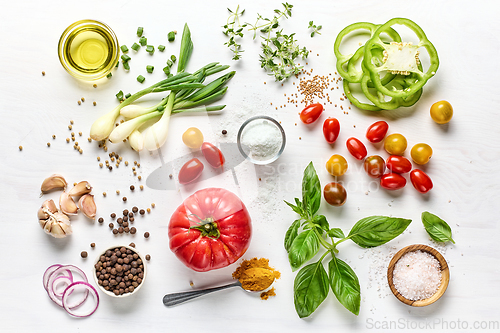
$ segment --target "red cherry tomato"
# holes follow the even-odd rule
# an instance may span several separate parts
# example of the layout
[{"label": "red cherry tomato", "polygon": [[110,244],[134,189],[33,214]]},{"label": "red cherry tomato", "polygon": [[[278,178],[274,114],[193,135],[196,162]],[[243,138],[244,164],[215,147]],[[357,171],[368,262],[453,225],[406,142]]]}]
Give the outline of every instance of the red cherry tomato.
[{"label": "red cherry tomato", "polygon": [[385,162],[382,157],[381,157],[377,155],[373,155],[366,158],[364,162],[364,168],[368,175],[373,178],[378,178],[382,176],[385,170]]},{"label": "red cherry tomato", "polygon": [[246,251],[250,244],[252,227],[250,215],[242,201],[233,193],[221,188],[207,188],[196,192],[184,200],[172,215],[168,227],[169,247],[186,266],[196,271],[203,272],[228,266],[238,260]]},{"label": "red cherry tomato", "polygon": [[215,168],[220,167],[225,163],[225,159],[222,153],[217,147],[210,143],[206,142],[204,142],[201,147],[202,151],[203,154],[205,158],[210,165]]},{"label": "red cherry tomato", "polygon": [[396,155],[392,155],[387,158],[386,165],[389,171],[397,173],[400,174],[410,172],[412,168],[412,165],[410,161],[406,158],[402,156]]},{"label": "red cherry tomato", "polygon": [[400,175],[396,173],[386,173],[388,174],[384,174],[381,178],[380,183],[382,187],[388,190],[397,190],[403,188],[406,184],[406,179]]},{"label": "red cherry tomato", "polygon": [[320,116],[323,111],[323,105],[319,103],[315,103],[305,107],[300,114],[300,118],[302,122],[306,124],[310,124],[316,121]]},{"label": "red cherry tomato", "polygon": [[178,176],[180,185],[181,184],[187,184],[193,181],[198,178],[201,174],[204,168],[204,166],[201,161],[200,162],[197,158],[193,158],[184,164],[181,169]]},{"label": "red cherry tomato", "polygon": [[373,143],[377,143],[382,141],[384,138],[388,130],[389,125],[384,121],[378,121],[369,126],[367,130],[366,136],[369,141]]},{"label": "red cherry tomato", "polygon": [[339,121],[335,118],[327,118],[324,123],[323,126],[323,130],[324,136],[327,142],[330,144],[334,143],[337,139],[340,131],[340,125]]},{"label": "red cherry tomato", "polygon": [[433,185],[432,181],[428,175],[424,172],[423,171],[418,169],[413,169],[410,174],[410,178],[411,182],[415,189],[421,193],[425,193],[432,189]]},{"label": "red cherry tomato", "polygon": [[350,137],[346,142],[347,149],[348,149],[352,156],[359,160],[361,160],[366,157],[367,153],[366,147],[364,145],[361,141],[353,137]]}]

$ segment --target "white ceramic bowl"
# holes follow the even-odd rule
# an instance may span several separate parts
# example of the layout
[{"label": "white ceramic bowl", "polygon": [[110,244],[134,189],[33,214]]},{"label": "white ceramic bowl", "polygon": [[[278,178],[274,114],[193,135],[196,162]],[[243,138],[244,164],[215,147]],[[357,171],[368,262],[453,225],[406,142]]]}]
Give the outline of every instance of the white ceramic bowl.
[{"label": "white ceramic bowl", "polygon": [[[112,297],[119,298],[127,297],[137,293],[144,283],[147,276],[147,266],[145,258],[134,248],[129,246],[123,245],[117,245],[108,248],[101,252],[97,257],[94,263],[93,270],[93,276],[96,284],[103,293]],[[109,250],[111,250],[122,247],[128,249],[137,254],[142,261],[143,265],[143,277],[141,283],[135,288],[133,292],[128,292],[121,295],[115,295],[113,292],[105,290],[103,286],[99,285],[98,280],[96,273],[95,263],[97,264],[101,256],[105,254]]]}]

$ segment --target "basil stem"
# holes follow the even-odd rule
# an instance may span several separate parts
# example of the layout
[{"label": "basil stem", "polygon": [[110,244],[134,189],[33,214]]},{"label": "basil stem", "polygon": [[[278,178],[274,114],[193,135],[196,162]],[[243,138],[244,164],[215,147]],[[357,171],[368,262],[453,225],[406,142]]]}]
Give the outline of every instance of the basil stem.
[{"label": "basil stem", "polygon": [[429,235],[432,239],[438,242],[444,242],[451,241],[452,243],[456,243],[452,238],[452,234],[451,227],[443,220],[437,216],[431,213],[427,212],[422,212],[422,221],[425,229]]}]

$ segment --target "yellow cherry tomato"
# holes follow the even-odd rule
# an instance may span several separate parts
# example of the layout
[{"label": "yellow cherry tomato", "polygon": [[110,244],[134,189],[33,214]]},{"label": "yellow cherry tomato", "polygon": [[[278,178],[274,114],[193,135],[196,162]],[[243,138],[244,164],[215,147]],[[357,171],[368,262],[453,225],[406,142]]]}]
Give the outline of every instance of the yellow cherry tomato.
[{"label": "yellow cherry tomato", "polygon": [[432,156],[433,152],[431,147],[427,144],[423,143],[418,143],[412,147],[411,152],[410,152],[412,160],[417,164],[421,165],[425,164],[429,161]]},{"label": "yellow cherry tomato", "polygon": [[336,154],[331,156],[329,160],[327,161],[326,166],[327,171],[333,176],[341,176],[347,171],[348,165],[347,161],[346,160],[343,156]]},{"label": "yellow cherry tomato", "polygon": [[403,155],[407,147],[407,141],[405,137],[403,135],[399,134],[392,134],[388,136],[387,136],[384,142],[384,147],[387,152],[391,155]]},{"label": "yellow cherry tomato", "polygon": [[204,140],[202,132],[197,128],[195,127],[190,127],[183,133],[182,137],[182,141],[190,148],[195,149],[199,149],[203,143]]},{"label": "yellow cherry tomato", "polygon": [[443,100],[435,103],[431,106],[430,111],[431,118],[437,123],[439,124],[443,124],[448,123],[451,119],[453,115],[453,109],[450,103],[446,101]]}]

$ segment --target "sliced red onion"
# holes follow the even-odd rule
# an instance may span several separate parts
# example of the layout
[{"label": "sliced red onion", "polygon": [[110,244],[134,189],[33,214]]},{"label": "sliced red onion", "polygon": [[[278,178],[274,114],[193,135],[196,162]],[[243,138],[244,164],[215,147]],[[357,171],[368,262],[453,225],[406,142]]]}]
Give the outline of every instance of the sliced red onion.
[{"label": "sliced red onion", "polygon": [[[97,290],[93,286],[86,282],[82,282],[78,281],[71,284],[67,287],[63,294],[62,299],[62,304],[64,309],[71,315],[75,317],[82,318],[87,317],[93,314],[97,309],[99,305],[99,296]],[[79,288],[85,288],[85,295],[88,295],[89,291],[91,293],[95,301],[95,307],[91,308],[88,312],[84,312],[83,314],[77,314],[74,310],[79,307],[83,303],[73,306],[68,306],[68,298],[71,293]],[[84,298],[87,299],[87,297]]]},{"label": "sliced red onion", "polygon": [[[57,297],[53,288],[55,279],[66,271],[71,275],[73,281],[73,276],[72,271],[75,272],[81,276],[83,280],[83,282],[87,283],[88,279],[83,271],[77,267],[72,265],[62,265],[57,268],[50,274],[47,285],[47,290],[48,294],[52,301],[58,305],[58,306],[63,307],[62,300],[58,297]],[[79,304],[78,304],[73,307],[77,307],[80,305],[85,302],[85,301],[88,296],[88,291],[84,297]]]},{"label": "sliced red onion", "polygon": [[53,266],[48,267],[43,276],[43,284],[46,291],[48,288],[48,281],[51,274],[57,269],[63,265],[57,264],[51,265]]},{"label": "sliced red onion", "polygon": [[[71,284],[74,282],[72,276],[71,277],[63,275],[60,275],[54,279],[52,286],[50,287],[56,297],[62,297],[63,294],[65,289]],[[57,287],[59,284],[63,284],[64,283],[65,285],[64,290],[60,292],[57,292]]]}]

